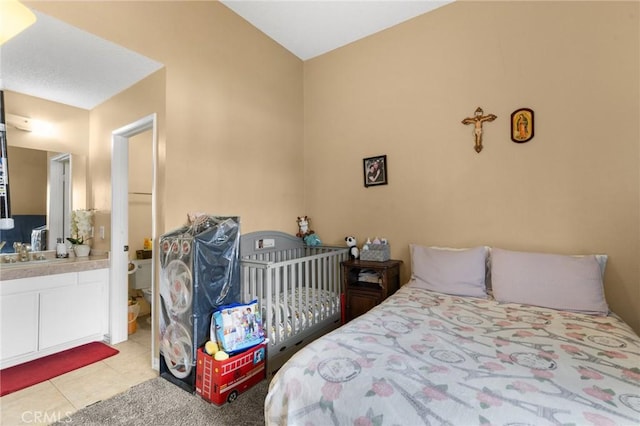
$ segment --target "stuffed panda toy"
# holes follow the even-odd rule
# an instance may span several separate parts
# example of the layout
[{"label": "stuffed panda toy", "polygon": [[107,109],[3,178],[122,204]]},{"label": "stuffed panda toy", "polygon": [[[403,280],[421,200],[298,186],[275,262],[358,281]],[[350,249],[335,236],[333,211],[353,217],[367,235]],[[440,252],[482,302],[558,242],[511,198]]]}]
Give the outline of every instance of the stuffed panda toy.
[{"label": "stuffed panda toy", "polygon": [[346,236],[345,239],[346,243],[349,248],[349,253],[350,259],[358,259],[359,257],[359,250],[357,246],[357,241],[355,237],[351,236]]}]

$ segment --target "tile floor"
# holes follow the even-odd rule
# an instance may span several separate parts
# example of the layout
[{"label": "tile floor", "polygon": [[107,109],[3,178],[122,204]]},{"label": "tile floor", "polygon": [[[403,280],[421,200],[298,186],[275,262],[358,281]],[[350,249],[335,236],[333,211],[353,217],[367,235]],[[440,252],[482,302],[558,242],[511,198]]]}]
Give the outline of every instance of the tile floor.
[{"label": "tile floor", "polygon": [[1,426],[34,425],[45,425],[66,419],[68,415],[86,406],[111,397],[122,392],[135,385],[156,377],[159,373],[151,368],[151,327],[146,317],[139,317],[137,332],[129,336],[129,340],[113,346],[121,352],[114,356],[82,368],[0,398],[0,422]]}]

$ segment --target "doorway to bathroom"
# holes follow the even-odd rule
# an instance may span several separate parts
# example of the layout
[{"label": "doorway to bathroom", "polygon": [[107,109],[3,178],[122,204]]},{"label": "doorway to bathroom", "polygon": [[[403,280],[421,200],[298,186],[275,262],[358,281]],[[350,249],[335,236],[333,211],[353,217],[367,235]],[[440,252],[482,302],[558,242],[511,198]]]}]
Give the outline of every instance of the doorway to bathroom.
[{"label": "doorway to bathroom", "polygon": [[[156,218],[157,214],[155,190],[157,179],[157,114],[152,114],[112,132],[112,157],[111,174],[112,196],[111,233],[111,276],[110,299],[110,343],[115,344],[128,339],[128,306],[129,292],[128,267],[130,260],[135,259],[137,249],[143,250],[144,238],[150,238],[153,242],[156,237]],[[155,326],[156,321],[151,320],[151,364],[153,368],[158,369],[158,359],[156,355]],[[155,297],[155,259],[152,258],[150,294],[152,301]],[[139,241],[135,230],[130,237],[129,229],[137,228],[140,222],[146,222],[146,227],[140,231],[145,235]],[[151,303],[150,312],[152,318],[156,317],[155,304]],[[130,200],[134,200],[134,208],[130,211]],[[140,211],[144,211],[144,217],[140,216]]]},{"label": "doorway to bathroom", "polygon": [[153,177],[153,155],[152,134],[151,129],[129,138],[128,147],[128,172],[129,176],[128,187],[128,234],[129,256],[128,275],[130,305],[128,316],[128,331],[130,339],[140,329],[148,330],[151,321],[151,275],[153,250],[152,249],[152,199]]}]

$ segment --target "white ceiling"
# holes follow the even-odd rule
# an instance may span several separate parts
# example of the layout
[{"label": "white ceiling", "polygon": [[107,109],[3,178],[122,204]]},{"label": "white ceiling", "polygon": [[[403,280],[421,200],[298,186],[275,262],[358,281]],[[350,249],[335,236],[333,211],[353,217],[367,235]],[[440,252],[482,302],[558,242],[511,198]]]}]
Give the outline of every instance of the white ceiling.
[{"label": "white ceiling", "polygon": [[[90,110],[159,69],[162,64],[36,11],[36,23],[0,47],[0,88]],[[449,3],[454,0],[383,0],[352,0],[220,0],[228,7],[302,60],[310,59]]]},{"label": "white ceiling", "polygon": [[[37,22],[0,47],[0,78],[4,89],[61,103],[89,110],[161,68],[162,64],[58,20],[35,11],[37,18]],[[23,115],[29,112],[15,112]]]},{"label": "white ceiling", "polygon": [[340,0],[300,0],[290,1],[268,0],[219,0],[224,4],[302,60],[310,59],[395,25],[449,3],[453,0]]}]

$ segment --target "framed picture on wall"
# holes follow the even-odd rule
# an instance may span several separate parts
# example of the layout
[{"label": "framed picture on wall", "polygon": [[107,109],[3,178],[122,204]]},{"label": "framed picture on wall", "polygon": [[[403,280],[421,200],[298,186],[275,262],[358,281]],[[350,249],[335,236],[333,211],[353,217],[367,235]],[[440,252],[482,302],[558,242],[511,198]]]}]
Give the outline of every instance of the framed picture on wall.
[{"label": "framed picture on wall", "polygon": [[534,137],[534,111],[528,108],[522,108],[515,111],[511,115],[511,138],[513,142],[520,143],[528,142],[530,140]]},{"label": "framed picture on wall", "polygon": [[388,182],[386,154],[381,156],[371,157],[363,159],[364,175],[364,186],[367,187],[381,185],[386,185]]}]

